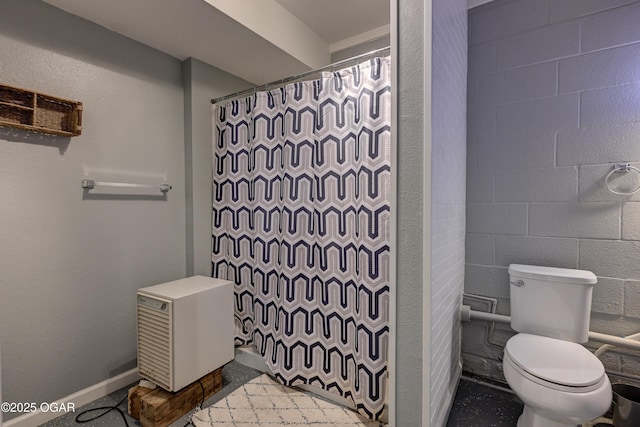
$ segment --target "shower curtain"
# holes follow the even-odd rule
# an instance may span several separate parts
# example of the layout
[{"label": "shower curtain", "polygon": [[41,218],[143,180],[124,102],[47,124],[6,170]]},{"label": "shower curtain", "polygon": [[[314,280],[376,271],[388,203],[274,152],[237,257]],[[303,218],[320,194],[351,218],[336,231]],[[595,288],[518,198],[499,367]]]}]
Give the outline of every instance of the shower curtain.
[{"label": "shower curtain", "polygon": [[293,83],[281,88],[226,102],[214,109],[213,247],[212,256],[213,276],[235,281],[236,344],[254,344],[273,373],[285,385],[312,384],[352,400],[360,412],[372,419],[381,418],[384,409],[387,374],[389,284],[390,182],[390,58],[376,58],[338,72],[324,73],[319,80]]}]

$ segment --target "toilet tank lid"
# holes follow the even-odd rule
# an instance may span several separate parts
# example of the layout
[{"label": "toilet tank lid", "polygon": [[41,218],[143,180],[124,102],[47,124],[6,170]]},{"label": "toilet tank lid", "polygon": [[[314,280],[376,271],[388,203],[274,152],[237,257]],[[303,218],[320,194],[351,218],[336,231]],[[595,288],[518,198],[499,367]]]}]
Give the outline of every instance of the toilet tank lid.
[{"label": "toilet tank lid", "polygon": [[597,283],[597,278],[591,271],[572,269],[515,264],[511,264],[508,269],[509,275],[515,275],[519,277],[541,280],[577,284],[588,284],[592,285]]}]

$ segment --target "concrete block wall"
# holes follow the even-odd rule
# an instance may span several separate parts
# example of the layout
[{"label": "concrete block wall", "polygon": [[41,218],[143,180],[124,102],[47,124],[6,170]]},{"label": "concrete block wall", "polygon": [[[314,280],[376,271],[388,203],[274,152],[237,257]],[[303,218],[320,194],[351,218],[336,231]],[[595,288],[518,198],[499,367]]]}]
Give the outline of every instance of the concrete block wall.
[{"label": "concrete block wall", "polygon": [[431,288],[430,380],[431,412],[429,426],[445,426],[450,405],[453,399],[461,370],[460,346],[461,332],[459,311],[464,279],[465,221],[466,102],[467,54],[467,19],[466,0],[438,0],[433,2],[432,36],[431,149]]},{"label": "concrete block wall", "polygon": [[[467,218],[465,292],[496,298],[498,314],[510,314],[507,266],[512,262],[592,270],[598,277],[592,304],[591,330],[616,335],[625,335],[640,331],[640,191],[632,196],[619,196],[608,191],[603,180],[616,162],[628,162],[640,166],[640,2],[627,0],[498,0],[469,11]],[[501,347],[512,334],[508,327],[500,326],[487,338],[483,323],[465,326],[463,334],[463,357],[466,370],[501,379]],[[605,363],[609,370],[640,375],[640,357],[628,352],[606,354]],[[640,173],[614,174],[611,186],[624,192],[640,184]]]}]

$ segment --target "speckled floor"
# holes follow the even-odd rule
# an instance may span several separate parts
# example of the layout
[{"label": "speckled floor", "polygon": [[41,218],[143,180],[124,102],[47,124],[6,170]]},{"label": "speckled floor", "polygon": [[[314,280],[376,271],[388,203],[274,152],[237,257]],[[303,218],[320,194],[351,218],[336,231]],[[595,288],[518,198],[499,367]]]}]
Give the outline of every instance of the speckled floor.
[{"label": "speckled floor", "polygon": [[[87,423],[79,424],[75,421],[76,416],[87,409],[115,405],[127,396],[129,388],[136,384],[132,384],[113,393],[103,398],[97,400],[85,406],[76,409],[75,413],[68,414],[41,425],[41,427],[84,426],[90,427],[97,426],[125,427],[125,423],[121,415],[114,411],[107,414],[99,419]],[[226,396],[239,387],[252,379],[261,375],[261,372],[247,367],[239,363],[233,361],[223,367],[223,389],[205,401],[204,407],[210,406]],[[128,425],[132,427],[140,425],[138,421],[131,417],[127,413],[127,403],[125,399],[119,406],[119,407],[125,415]],[[168,427],[182,427],[188,424],[190,413],[180,418]],[[92,418],[90,417],[101,413],[97,412],[88,415],[82,419]]]},{"label": "speckled floor", "polygon": [[[518,418],[523,411],[523,403],[512,393],[498,384],[491,386],[475,378],[463,377],[460,381],[448,422],[446,427],[516,427]],[[611,420],[603,417],[582,427],[611,427]]]},{"label": "speckled floor", "polygon": [[[448,422],[446,427],[515,427],[519,416],[522,411],[523,405],[515,395],[498,387],[492,387],[473,378],[465,378],[461,379]],[[82,424],[76,423],[75,419],[78,414],[87,409],[114,405],[121,401],[119,407],[123,412],[129,426],[139,426],[139,422],[127,414],[127,403],[123,400],[132,384],[92,403],[77,409],[75,413],[66,415],[41,425],[41,427],[83,426],[111,426],[115,427],[126,426],[121,414],[113,411],[97,420]],[[243,384],[260,375],[260,372],[233,361],[223,368],[223,389],[205,401],[204,408],[225,397]],[[183,427],[188,424],[190,413],[173,422],[169,427]],[[597,424],[593,427],[606,426],[611,421],[602,419],[606,424]],[[91,418],[88,414],[84,419]]]},{"label": "speckled floor", "polygon": [[448,422],[446,427],[515,427],[519,416],[524,406],[514,394],[495,388],[490,387],[475,380],[462,378],[459,384]]}]

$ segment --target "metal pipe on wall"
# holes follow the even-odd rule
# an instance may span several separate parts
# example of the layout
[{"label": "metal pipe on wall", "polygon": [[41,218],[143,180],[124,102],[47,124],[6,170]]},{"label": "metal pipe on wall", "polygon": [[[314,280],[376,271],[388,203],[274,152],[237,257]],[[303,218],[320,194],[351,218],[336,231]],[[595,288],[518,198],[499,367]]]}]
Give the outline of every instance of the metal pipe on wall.
[{"label": "metal pipe on wall", "polygon": [[589,339],[593,341],[599,342],[618,347],[621,347],[636,350],[640,350],[640,342],[629,338],[621,337],[589,331]]},{"label": "metal pipe on wall", "polygon": [[[640,351],[640,342],[630,338],[621,337],[595,332],[589,331],[589,338],[590,340],[615,346]],[[491,313],[480,312],[472,310],[470,306],[464,305],[461,308],[461,317],[462,321],[480,320],[487,321],[510,324],[511,320],[510,316],[508,316]]]}]

